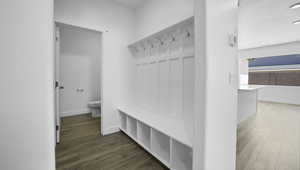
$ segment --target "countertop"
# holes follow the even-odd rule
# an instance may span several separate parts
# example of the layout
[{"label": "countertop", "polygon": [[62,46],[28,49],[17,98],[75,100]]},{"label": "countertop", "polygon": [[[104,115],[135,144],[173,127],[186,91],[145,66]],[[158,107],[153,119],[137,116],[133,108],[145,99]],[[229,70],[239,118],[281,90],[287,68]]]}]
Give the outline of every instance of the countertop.
[{"label": "countertop", "polygon": [[266,86],[260,85],[240,85],[238,90],[247,91],[251,91],[260,89]]}]

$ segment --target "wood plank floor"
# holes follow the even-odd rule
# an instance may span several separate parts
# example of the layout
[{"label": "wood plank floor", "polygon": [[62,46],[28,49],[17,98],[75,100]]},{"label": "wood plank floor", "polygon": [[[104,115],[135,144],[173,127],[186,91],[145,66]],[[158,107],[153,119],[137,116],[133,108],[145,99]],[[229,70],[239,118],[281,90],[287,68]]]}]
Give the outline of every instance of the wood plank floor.
[{"label": "wood plank floor", "polygon": [[274,103],[260,102],[258,106],[258,113],[254,116],[240,124],[237,135],[238,135],[237,146],[237,170],[300,170],[300,106]]},{"label": "wood plank floor", "polygon": [[64,118],[62,120],[62,126],[61,143],[57,145],[56,152],[56,162],[57,170],[165,170],[169,169],[165,167],[158,161],[148,153],[141,148],[124,134],[120,132],[109,136],[100,136],[100,118],[91,118],[90,114],[77,116]]}]

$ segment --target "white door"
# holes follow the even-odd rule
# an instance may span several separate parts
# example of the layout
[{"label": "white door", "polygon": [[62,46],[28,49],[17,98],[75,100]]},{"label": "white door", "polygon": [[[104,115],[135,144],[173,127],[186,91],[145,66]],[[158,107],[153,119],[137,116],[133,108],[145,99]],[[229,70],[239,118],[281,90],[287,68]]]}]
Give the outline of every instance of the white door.
[{"label": "white door", "polygon": [[61,87],[60,84],[59,70],[60,64],[60,34],[59,27],[56,27],[56,32],[55,51],[55,110],[56,128],[56,142],[59,143],[60,141],[60,135],[61,123],[59,107],[59,95]]}]

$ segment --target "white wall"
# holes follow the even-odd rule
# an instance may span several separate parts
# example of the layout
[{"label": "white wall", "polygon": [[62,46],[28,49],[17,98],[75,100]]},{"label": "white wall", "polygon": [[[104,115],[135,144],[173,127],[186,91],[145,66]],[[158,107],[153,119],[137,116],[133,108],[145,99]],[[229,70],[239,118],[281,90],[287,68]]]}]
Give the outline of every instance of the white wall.
[{"label": "white wall", "polygon": [[195,132],[194,159],[194,170],[235,170],[236,146],[237,96],[238,74],[238,70],[237,47],[230,47],[228,43],[228,36],[236,32],[237,28],[237,5],[236,1],[228,0],[219,1],[219,0],[200,0],[196,2],[196,46],[196,87],[201,88],[196,91],[196,99]]},{"label": "white wall", "polygon": [[124,75],[132,75],[130,67],[132,58],[127,47],[130,41],[132,43],[134,32],[134,14],[133,10],[122,6],[111,1],[103,0],[55,0],[55,20],[59,22],[73,25],[91,29],[104,32],[103,35],[103,56],[102,60],[103,64],[102,73],[102,98],[103,102],[102,107],[102,133],[105,134],[118,131],[119,121],[116,108],[120,103],[120,105],[129,100],[125,99],[131,96],[130,87],[131,77]]},{"label": "white wall", "polygon": [[194,0],[147,0],[142,6],[137,9],[136,14],[136,39],[140,39],[162,30],[181,21],[190,17],[194,16]]},{"label": "white wall", "polygon": [[248,73],[249,71],[248,62],[247,58],[244,58],[240,57],[239,60],[239,80],[240,84],[248,84],[248,80],[249,78]]},{"label": "white wall", "polygon": [[53,33],[54,29],[53,22],[53,2],[50,0],[29,0],[25,1],[13,0],[0,0],[0,18],[1,22],[0,41],[0,75],[1,79],[0,90],[1,93],[0,98],[1,103],[0,106],[0,134],[1,138],[0,147],[0,169],[7,170],[55,170],[54,115],[54,103],[53,64],[54,44]]},{"label": "white wall", "polygon": [[[295,87],[275,86],[266,86],[266,87],[260,90],[259,91],[259,100],[275,102],[293,104],[300,104],[300,87]],[[300,42],[290,42],[292,43],[287,43],[278,45],[268,46],[257,48],[242,50],[239,51],[239,57],[242,58],[254,58],[265,57],[283,55],[296,54],[300,54]]]},{"label": "white wall", "polygon": [[242,74],[246,74],[247,75],[249,71],[248,65],[249,63],[247,59],[248,58],[244,58],[240,57],[239,60],[239,73]]},{"label": "white wall", "polygon": [[296,25],[292,24],[292,22],[299,19],[299,10],[292,10],[288,7],[294,3],[299,2],[296,0],[266,0],[262,1],[256,0],[240,0],[239,17],[239,49],[245,49],[270,45],[286,43],[300,40],[300,25]]},{"label": "white wall", "polygon": [[243,49],[239,50],[239,57],[242,58],[254,58],[265,57],[276,56],[285,55],[296,54],[300,54],[300,50],[299,45],[300,47],[300,41],[296,41],[298,42],[293,42],[276,45],[265,46],[249,49]]},{"label": "white wall", "polygon": [[[68,116],[85,113],[89,113],[88,102],[91,101],[100,101],[101,87],[101,74],[102,36],[100,32],[93,31],[63,24],[58,24],[60,31],[60,80],[61,86],[64,86],[64,90],[60,90],[60,116]],[[82,89],[85,91],[78,91],[78,89]]]},{"label": "white wall", "polygon": [[300,87],[298,86],[266,86],[266,87],[259,90],[258,97],[259,100],[264,101],[275,102],[280,103],[293,104],[300,105]]}]

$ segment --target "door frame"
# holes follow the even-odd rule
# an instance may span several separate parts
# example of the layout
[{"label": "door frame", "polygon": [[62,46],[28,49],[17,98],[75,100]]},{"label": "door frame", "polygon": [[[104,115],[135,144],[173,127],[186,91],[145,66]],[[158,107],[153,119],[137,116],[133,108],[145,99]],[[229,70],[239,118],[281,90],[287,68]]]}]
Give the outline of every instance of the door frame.
[{"label": "door frame", "polygon": [[[100,108],[101,118],[101,122],[99,127],[101,131],[101,134],[103,134],[103,109],[103,42],[104,32],[108,32],[106,31],[101,31],[84,27],[76,25],[66,23],[62,22],[55,21],[55,61],[54,65],[55,63],[54,69],[55,67],[55,81],[57,81],[59,82],[59,77],[60,69],[59,70],[60,62],[59,58],[60,54],[60,44],[61,46],[60,39],[60,33],[59,24],[67,25],[83,29],[94,31],[100,33],[101,35],[100,43],[101,47],[101,52],[100,50],[101,55],[99,56],[100,58],[100,64],[99,62],[100,68],[100,100],[101,110]],[[55,99],[55,103],[57,107],[55,109],[56,113],[56,117],[58,117],[60,118],[56,120],[56,125],[58,125],[59,133],[58,131],[56,135],[61,135],[60,134],[61,126],[61,122],[59,110],[59,96],[60,95],[56,96]],[[55,92],[55,94],[57,93],[59,94],[59,85],[60,86],[58,82],[58,92]],[[59,136],[57,138],[59,142],[60,140]]]},{"label": "door frame", "polygon": [[55,75],[54,73],[55,87],[55,123],[56,139],[56,143],[60,143],[60,136],[61,124],[61,120],[59,108],[59,96],[60,84],[59,86],[60,78],[59,74],[60,66],[60,30],[56,23],[55,25],[55,55],[54,64],[55,64],[54,68]]}]

